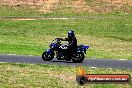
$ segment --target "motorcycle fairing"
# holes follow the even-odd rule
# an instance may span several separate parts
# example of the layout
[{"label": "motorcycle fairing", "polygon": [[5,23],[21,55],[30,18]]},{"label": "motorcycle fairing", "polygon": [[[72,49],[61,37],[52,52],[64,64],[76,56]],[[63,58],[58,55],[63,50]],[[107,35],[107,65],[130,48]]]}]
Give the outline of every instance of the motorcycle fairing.
[{"label": "motorcycle fairing", "polygon": [[46,50],[47,55],[48,54],[51,54],[53,52],[52,49],[50,49]]},{"label": "motorcycle fairing", "polygon": [[57,44],[53,43],[51,43],[50,46],[50,48],[56,48],[57,46]]},{"label": "motorcycle fairing", "polygon": [[77,52],[84,52],[86,55],[86,49],[90,48],[88,47],[90,46],[80,45],[79,45],[77,49]]}]

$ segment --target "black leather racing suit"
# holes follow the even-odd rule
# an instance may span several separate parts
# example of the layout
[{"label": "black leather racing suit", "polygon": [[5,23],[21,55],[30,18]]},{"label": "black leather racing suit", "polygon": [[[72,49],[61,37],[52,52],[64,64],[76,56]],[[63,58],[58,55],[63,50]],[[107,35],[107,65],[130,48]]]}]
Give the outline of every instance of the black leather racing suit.
[{"label": "black leather racing suit", "polygon": [[68,52],[67,53],[69,57],[69,60],[76,51],[77,47],[77,41],[76,37],[72,37],[74,38],[65,38],[64,41],[68,41],[69,43]]}]

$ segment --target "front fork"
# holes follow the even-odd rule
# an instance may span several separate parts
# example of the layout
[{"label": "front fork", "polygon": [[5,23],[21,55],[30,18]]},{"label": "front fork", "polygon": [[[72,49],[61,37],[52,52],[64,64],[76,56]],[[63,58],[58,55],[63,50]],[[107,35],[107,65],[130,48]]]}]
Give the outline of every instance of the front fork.
[{"label": "front fork", "polygon": [[56,56],[58,60],[64,60],[65,58],[62,52],[60,52],[56,51]]}]

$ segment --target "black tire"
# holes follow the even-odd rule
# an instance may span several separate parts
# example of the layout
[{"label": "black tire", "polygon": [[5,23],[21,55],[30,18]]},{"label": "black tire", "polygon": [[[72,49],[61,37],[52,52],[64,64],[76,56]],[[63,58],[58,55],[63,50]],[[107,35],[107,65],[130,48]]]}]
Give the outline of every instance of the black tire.
[{"label": "black tire", "polygon": [[43,52],[42,55],[42,59],[45,61],[51,61],[54,57],[54,53],[49,54],[49,55],[45,52]]},{"label": "black tire", "polygon": [[76,54],[80,57],[76,57],[71,60],[75,63],[81,63],[84,59],[85,57],[83,52],[78,53]]},{"label": "black tire", "polygon": [[76,80],[79,85],[84,85],[87,81],[85,77],[83,76],[78,76],[77,75]]}]

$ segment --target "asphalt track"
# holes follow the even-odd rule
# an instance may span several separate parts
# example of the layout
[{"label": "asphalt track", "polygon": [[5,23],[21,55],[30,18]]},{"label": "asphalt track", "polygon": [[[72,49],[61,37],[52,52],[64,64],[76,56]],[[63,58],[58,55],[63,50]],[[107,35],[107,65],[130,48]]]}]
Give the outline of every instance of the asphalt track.
[{"label": "asphalt track", "polygon": [[93,68],[111,68],[124,69],[128,69],[132,70],[132,60],[118,60],[102,59],[86,59],[81,63],[74,63],[71,61],[65,62],[67,61],[60,61],[55,58],[51,61],[43,61],[41,58],[41,56],[34,56],[18,55],[12,55],[0,54],[0,61],[1,63],[5,62],[16,63],[22,63],[37,64],[45,64],[54,65],[58,65],[73,66],[81,66],[79,65],[84,66],[89,66]]}]

